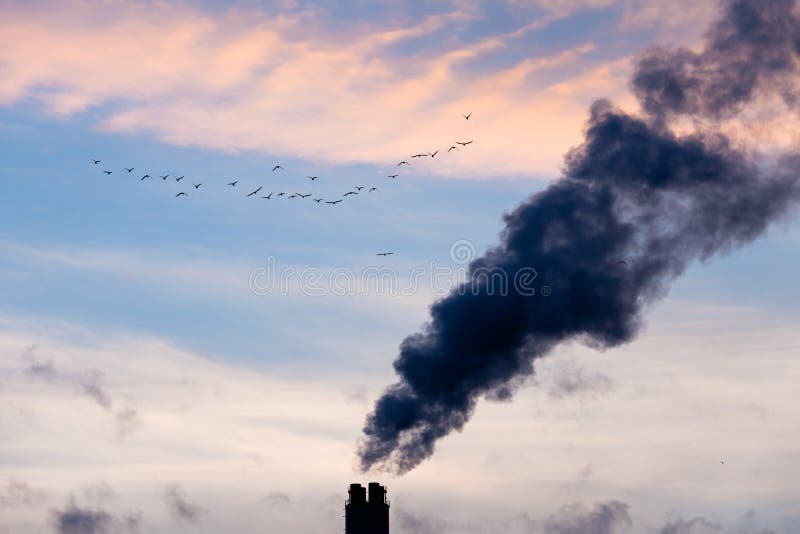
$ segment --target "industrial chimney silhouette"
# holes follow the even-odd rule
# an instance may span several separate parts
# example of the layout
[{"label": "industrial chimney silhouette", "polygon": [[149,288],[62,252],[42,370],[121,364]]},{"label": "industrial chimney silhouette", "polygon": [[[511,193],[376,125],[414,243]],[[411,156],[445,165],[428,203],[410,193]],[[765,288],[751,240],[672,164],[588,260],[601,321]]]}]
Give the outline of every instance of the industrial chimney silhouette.
[{"label": "industrial chimney silhouette", "polygon": [[376,482],[371,482],[368,486],[368,499],[367,495],[367,489],[357,483],[350,484],[348,492],[349,497],[345,506],[345,534],[389,534],[389,502],[387,498],[387,492],[385,487]]}]

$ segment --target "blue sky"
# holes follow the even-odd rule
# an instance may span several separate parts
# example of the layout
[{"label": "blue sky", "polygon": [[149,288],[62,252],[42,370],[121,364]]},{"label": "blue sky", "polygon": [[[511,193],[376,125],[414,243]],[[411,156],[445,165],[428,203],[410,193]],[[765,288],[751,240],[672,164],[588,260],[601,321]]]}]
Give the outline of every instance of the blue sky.
[{"label": "blue sky", "polygon": [[[370,403],[392,379],[392,363],[401,340],[421,327],[437,294],[423,281],[412,295],[255,295],[248,285],[253,272],[273,259],[278,270],[393,268],[402,282],[416,268],[457,268],[450,246],[467,239],[479,255],[498,240],[503,214],[558,177],[563,155],[580,141],[589,102],[604,95],[635,112],[626,82],[631,57],[653,42],[697,47],[714,3],[677,2],[675,8],[634,1],[517,2],[290,3],[242,2],[75,4],[73,12],[58,4],[1,2],[0,63],[7,70],[0,92],[0,442],[0,485],[22,480],[43,497],[25,505],[0,492],[0,532],[52,532],[51,514],[74,502],[88,510],[141,511],[145,532],[263,531],[322,532],[334,522],[346,482],[364,477],[353,470],[353,446]],[[790,485],[800,441],[791,394],[800,370],[796,364],[800,227],[795,216],[752,245],[690,269],[654,307],[639,342],[600,355],[579,346],[564,347],[511,404],[482,404],[475,421],[423,467],[402,479],[386,475],[397,496],[393,520],[399,532],[537,532],[570,501],[589,514],[594,502],[629,501],[636,532],[656,532],[670,521],[703,517],[729,532],[798,532]],[[737,426],[764,439],[746,439],[732,456],[786,461],[784,472],[771,464],[754,480],[752,462],[729,475],[681,473],[687,451],[713,449],[714,432],[733,442]],[[166,484],[177,484],[206,511],[197,521],[168,514],[161,497]],[[631,430],[631,449],[607,436],[625,434],[618,425],[648,425],[658,413],[673,455]],[[300,192],[334,200],[355,186],[378,187],[334,206],[299,199],[244,197],[259,185],[263,192]],[[552,391],[565,377],[607,377],[613,387],[565,399]],[[99,370],[114,407],[106,410],[81,393],[89,370]],[[397,171],[396,163],[417,151],[441,150],[438,158]],[[37,380],[25,367],[51,360],[56,378]],[[504,476],[515,490],[544,497],[497,499]],[[430,502],[446,502],[463,517],[432,517]],[[740,401],[769,415],[734,421]],[[265,507],[259,498],[284,491],[287,507]],[[299,451],[323,450],[317,464],[300,466]],[[97,498],[85,490],[103,482],[117,497]],[[120,427],[123,407],[138,413],[135,426]],[[448,155],[447,146],[466,137],[476,142]],[[318,510],[307,516],[298,503],[308,497]],[[145,32],[128,47],[122,40],[137,30]],[[703,364],[729,366],[716,376]],[[610,474],[603,463],[626,471]],[[465,489],[485,479],[486,488]],[[648,485],[647,474],[664,485]]]}]

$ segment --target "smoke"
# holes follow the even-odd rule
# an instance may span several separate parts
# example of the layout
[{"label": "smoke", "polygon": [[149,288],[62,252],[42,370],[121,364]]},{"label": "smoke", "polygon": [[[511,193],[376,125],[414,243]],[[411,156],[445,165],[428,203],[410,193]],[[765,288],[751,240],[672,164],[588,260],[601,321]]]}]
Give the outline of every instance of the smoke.
[{"label": "smoke", "polygon": [[180,488],[176,484],[172,484],[166,490],[164,497],[164,502],[176,521],[196,524],[200,521],[201,517],[205,510],[199,506],[190,502],[185,496]]},{"label": "smoke", "polygon": [[[800,195],[797,176],[800,158],[792,153],[764,161],[715,131],[699,131],[682,137],[672,133],[665,118],[671,114],[730,114],[768,88],[788,95],[780,81],[794,72],[797,41],[791,37],[792,3],[780,0],[740,0],[726,3],[722,19],[711,28],[706,50],[696,55],[680,50],[651,49],[643,54],[632,81],[648,117],[640,118],[623,113],[602,99],[592,106],[584,142],[566,156],[563,177],[506,215],[500,244],[472,263],[465,284],[431,307],[429,324],[421,331],[404,339],[394,366],[400,379],[379,398],[365,424],[358,454],[363,471],[376,466],[403,474],[433,454],[436,441],[467,423],[479,398],[508,399],[523,380],[534,373],[534,361],[565,340],[576,339],[601,350],[631,341],[639,329],[645,306],[665,293],[671,281],[682,273],[692,261],[708,259],[751,242],[791,208]],[[533,270],[552,293],[546,296],[525,291],[497,292],[483,272],[501,272],[511,281]]]},{"label": "smoke", "polygon": [[618,528],[631,526],[632,522],[628,512],[629,508],[627,504],[617,501],[610,501],[606,503],[595,503],[590,510],[577,503],[562,507],[559,513],[550,516],[545,522],[542,530],[544,534],[613,534]]}]

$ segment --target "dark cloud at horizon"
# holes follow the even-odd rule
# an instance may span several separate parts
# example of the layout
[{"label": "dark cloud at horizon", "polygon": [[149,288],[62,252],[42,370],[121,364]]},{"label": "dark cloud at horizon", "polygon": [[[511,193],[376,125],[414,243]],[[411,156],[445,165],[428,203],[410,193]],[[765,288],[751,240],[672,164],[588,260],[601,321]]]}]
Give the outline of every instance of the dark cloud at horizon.
[{"label": "dark cloud at horizon", "polygon": [[[800,39],[793,39],[792,27],[800,27],[788,0],[738,0],[725,3],[721,20],[711,27],[705,50],[694,60],[683,51],[647,50],[639,60],[632,84],[649,117],[639,118],[623,113],[603,99],[592,105],[584,142],[566,156],[563,177],[506,215],[500,244],[472,263],[466,284],[431,306],[429,323],[418,333],[405,338],[393,366],[400,379],[379,398],[367,418],[358,451],[362,471],[377,467],[403,474],[433,454],[436,441],[465,426],[480,398],[508,400],[520,384],[534,373],[534,362],[563,341],[575,339],[600,350],[630,342],[640,330],[646,305],[663,296],[671,283],[694,261],[704,261],[752,242],[794,207],[800,195],[797,174],[800,156],[786,153],[765,164],[715,130],[677,136],[666,127],[665,117],[676,114],[731,115],[764,90],[789,98],[780,81],[793,72]],[[533,274],[552,294],[496,290],[486,272],[502,272],[509,281]],[[730,85],[717,93],[721,80]],[[755,64],[769,59],[768,66]]]},{"label": "dark cloud at horizon", "polygon": [[54,509],[50,510],[51,523],[55,534],[102,534],[133,533],[138,532],[142,522],[142,512],[137,512],[119,516],[114,515],[104,510],[78,506],[72,499],[62,510]]},{"label": "dark cloud at horizon", "polygon": [[550,516],[544,521],[541,532],[545,534],[612,534],[617,531],[618,527],[628,527],[632,525],[628,504],[613,500],[605,503],[595,503],[591,508],[587,508],[580,504],[576,503],[563,506],[557,513]]}]

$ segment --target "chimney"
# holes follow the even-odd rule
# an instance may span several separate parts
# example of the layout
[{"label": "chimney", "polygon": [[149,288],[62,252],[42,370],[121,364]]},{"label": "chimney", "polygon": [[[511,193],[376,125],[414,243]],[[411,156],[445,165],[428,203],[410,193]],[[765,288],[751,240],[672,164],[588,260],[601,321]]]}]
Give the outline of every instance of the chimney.
[{"label": "chimney", "polygon": [[387,489],[375,481],[368,484],[368,500],[367,496],[367,489],[356,483],[350,484],[348,492],[349,496],[345,506],[345,534],[389,534],[389,502],[387,498]]}]

